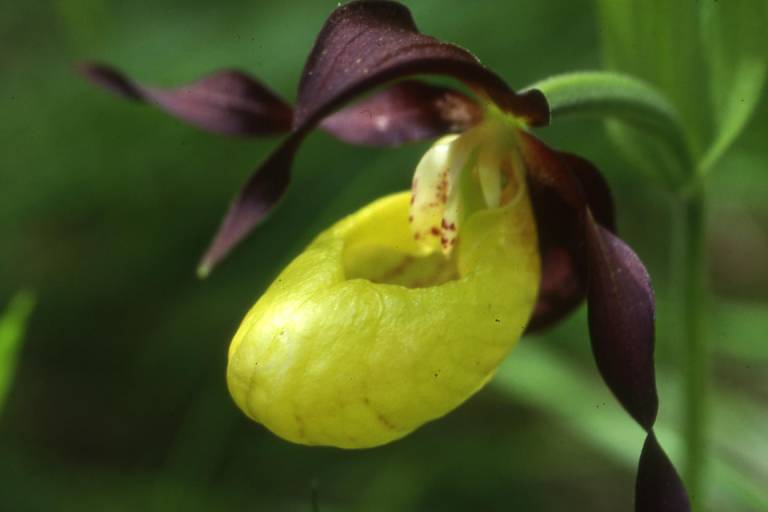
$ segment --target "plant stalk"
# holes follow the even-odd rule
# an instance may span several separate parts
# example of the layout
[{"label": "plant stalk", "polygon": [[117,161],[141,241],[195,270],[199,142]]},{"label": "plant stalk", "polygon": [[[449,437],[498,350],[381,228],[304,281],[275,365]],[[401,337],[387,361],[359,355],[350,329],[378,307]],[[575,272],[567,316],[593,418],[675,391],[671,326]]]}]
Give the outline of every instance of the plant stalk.
[{"label": "plant stalk", "polygon": [[711,395],[712,351],[709,341],[707,325],[708,297],[708,272],[706,242],[706,222],[705,193],[702,186],[697,186],[677,202],[675,244],[677,248],[677,256],[674,261],[673,279],[677,281],[679,292],[679,311],[681,344],[685,351],[684,392],[685,402],[684,421],[685,457],[683,476],[695,511],[702,511],[706,502],[707,477],[709,466],[709,426],[711,422]]}]

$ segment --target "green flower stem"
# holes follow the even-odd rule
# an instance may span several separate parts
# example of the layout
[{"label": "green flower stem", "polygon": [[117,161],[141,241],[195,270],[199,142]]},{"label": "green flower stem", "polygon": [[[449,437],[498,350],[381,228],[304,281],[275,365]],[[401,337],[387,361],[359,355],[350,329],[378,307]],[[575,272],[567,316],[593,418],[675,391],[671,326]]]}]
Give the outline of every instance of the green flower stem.
[{"label": "green flower stem", "polygon": [[706,231],[705,194],[700,186],[678,201],[674,236],[677,252],[673,260],[673,275],[678,280],[680,329],[679,334],[685,350],[685,397],[684,436],[686,444],[684,475],[694,510],[702,510],[706,499],[706,478],[708,471],[708,428],[710,424],[710,406],[711,398],[710,379],[712,363],[712,352],[706,333],[707,287]]}]

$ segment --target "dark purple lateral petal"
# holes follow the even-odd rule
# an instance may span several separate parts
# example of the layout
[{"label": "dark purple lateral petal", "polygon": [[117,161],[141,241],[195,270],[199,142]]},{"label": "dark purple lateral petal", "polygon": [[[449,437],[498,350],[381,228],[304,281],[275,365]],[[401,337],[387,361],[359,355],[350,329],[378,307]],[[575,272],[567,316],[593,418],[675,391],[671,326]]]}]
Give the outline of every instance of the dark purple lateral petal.
[{"label": "dark purple lateral petal", "polygon": [[564,202],[575,210],[581,212],[586,205],[586,198],[577,175],[572,170],[566,158],[566,154],[552,149],[530,133],[520,131],[521,151],[527,174],[531,181],[537,185],[553,190]]},{"label": "dark purple lateral petal", "polygon": [[521,133],[522,153],[528,174],[532,201],[539,234],[542,263],[542,281],[539,299],[528,329],[532,331],[548,325],[574,308],[586,293],[588,301],[588,316],[593,353],[599,370],[609,388],[634,419],[649,433],[641,456],[637,479],[636,512],[689,512],[686,491],[676,472],[655,438],[652,429],[658,409],[654,364],[654,300],[649,276],[644,266],[632,249],[616,236],[614,204],[607,184],[595,166],[579,156],[553,150],[528,133]]},{"label": "dark purple lateral petal", "polygon": [[616,397],[641,426],[648,430],[653,426],[658,409],[658,401],[655,383],[654,362],[654,299],[649,276],[644,266],[635,253],[623,241],[596,222],[592,215],[588,214],[585,220],[587,264],[589,268],[588,297],[588,316],[593,352],[600,373]]},{"label": "dark purple lateral petal", "polygon": [[601,172],[589,161],[576,155],[565,152],[560,152],[560,157],[563,163],[575,176],[583,193],[591,213],[600,225],[612,232],[616,232],[615,206],[610,189]]},{"label": "dark purple lateral petal", "polygon": [[484,66],[466,50],[419,33],[407,8],[399,3],[380,0],[351,2],[336,9],[330,16],[318,36],[304,69],[300,84],[294,123],[300,128],[313,125],[355,97],[385,83],[417,74],[434,74],[452,77],[462,81],[478,93],[489,98],[501,108],[528,120],[532,125],[547,124],[549,117],[548,104],[540,90],[519,94],[514,92],[501,78]]},{"label": "dark purple lateral petal", "polygon": [[540,253],[542,268],[539,292],[533,315],[526,329],[526,333],[533,333],[550,327],[572,312],[584,299],[586,291],[587,273],[583,253],[583,242],[580,213],[565,203],[553,189],[541,186],[530,180],[529,190],[537,226]]},{"label": "dark purple lateral petal", "polygon": [[656,439],[652,431],[647,437],[641,454],[636,481],[636,489],[635,512],[690,512],[690,505],[688,496],[682,481]]},{"label": "dark purple lateral petal", "polygon": [[289,132],[293,114],[291,107],[258,81],[237,70],[221,70],[184,86],[170,89],[144,86],[132,80],[112,67],[96,63],[86,63],[78,66],[80,73],[93,83],[121,96],[155,105],[165,112],[205,131],[226,135],[249,136],[266,136]]},{"label": "dark purple lateral petal", "polygon": [[608,186],[597,168],[588,161],[575,155],[551,149],[528,134],[528,148],[523,151],[530,177],[529,186],[538,229],[540,252],[542,263],[542,278],[537,304],[526,332],[535,332],[551,326],[572,312],[586,296],[587,270],[584,257],[583,220],[584,202],[590,207],[599,222],[613,231],[615,224],[614,205]]},{"label": "dark purple lateral petal", "polygon": [[99,63],[81,63],[77,65],[77,70],[81,75],[92,83],[124,98],[140,101],[143,99],[143,93],[140,87],[131,80],[111,66]]},{"label": "dark purple lateral petal", "polygon": [[211,269],[239,242],[249,233],[252,228],[266,217],[272,210],[282,197],[290,182],[290,174],[283,171],[291,165],[301,137],[289,136],[271,155],[263,165],[249,179],[234,199],[213,240],[203,257],[198,268],[198,276],[206,277]]},{"label": "dark purple lateral petal", "polygon": [[323,120],[320,126],[323,130],[348,143],[377,146],[395,146],[405,143],[431,138],[445,134],[463,131],[478,123],[482,118],[482,109],[474,100],[459,92],[448,88],[436,86],[417,81],[407,80],[395,84],[331,115]]}]

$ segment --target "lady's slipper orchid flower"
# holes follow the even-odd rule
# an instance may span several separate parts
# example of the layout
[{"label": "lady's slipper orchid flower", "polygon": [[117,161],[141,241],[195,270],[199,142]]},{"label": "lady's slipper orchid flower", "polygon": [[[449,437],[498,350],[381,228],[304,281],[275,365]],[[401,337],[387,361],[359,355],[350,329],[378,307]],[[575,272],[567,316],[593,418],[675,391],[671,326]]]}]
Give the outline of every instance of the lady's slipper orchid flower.
[{"label": "lady's slipper orchid flower", "polygon": [[[354,1],[336,9],[326,22],[304,67],[295,110],[254,79],[235,71],[221,71],[182,88],[169,90],[139,85],[108,66],[85,64],[80,70],[93,81],[131,99],[147,101],[204,130],[230,135],[260,136],[288,132],[288,136],[249,179],[232,204],[201,265],[205,272],[222,259],[276,204],[287,187],[294,153],[306,135],[316,126],[349,143],[388,146],[440,136],[416,167],[411,190],[379,199],[324,231],[287,267],[248,313],[230,346],[227,380],[234,400],[247,415],[292,442],[356,448],[385,444],[452,410],[483,386],[523,333],[551,325],[575,308],[586,295],[593,352],[601,375],[621,403],[648,434],[638,472],[636,510],[688,511],[686,491],[652,432],[658,406],[653,364],[654,302],[648,274],[635,253],[615,235],[613,204],[607,187],[597,169],[583,158],[551,149],[530,133],[532,127],[548,124],[549,112],[545,97],[536,89],[517,94],[466,50],[419,33],[407,9],[394,1]],[[411,79],[426,73],[459,79],[473,95]],[[373,93],[351,106],[343,107],[367,92]]]}]

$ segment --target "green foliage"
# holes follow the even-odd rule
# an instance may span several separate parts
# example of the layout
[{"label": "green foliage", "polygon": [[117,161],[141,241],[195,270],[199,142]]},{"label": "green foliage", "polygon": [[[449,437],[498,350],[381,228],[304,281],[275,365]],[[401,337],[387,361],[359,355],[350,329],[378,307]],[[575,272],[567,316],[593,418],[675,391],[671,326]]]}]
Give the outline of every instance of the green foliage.
[{"label": "green foliage", "polygon": [[763,0],[732,0],[716,2],[701,2],[703,47],[706,53],[711,85],[711,100],[716,128],[716,136],[707,149],[702,162],[702,171],[706,172],[730,146],[740,133],[755,110],[764,90],[768,60],[768,3]]},{"label": "green foliage", "polygon": [[701,148],[710,133],[710,121],[707,117],[707,110],[701,107],[708,104],[708,94],[704,72],[704,64],[700,49],[698,17],[699,2],[695,0],[598,0],[598,24],[600,28],[605,62],[608,67],[646,80],[657,87],[667,95],[679,110],[694,148]]},{"label": "green foliage", "polygon": [[[599,22],[602,37],[604,58],[607,67],[627,73],[649,81],[667,95],[681,114],[692,149],[703,171],[711,167],[736,138],[754,111],[763,91],[768,60],[768,41],[765,28],[768,23],[765,0],[702,1],[693,0],[597,0]],[[637,137],[624,133],[617,133],[622,146],[637,143]],[[612,132],[616,133],[623,129],[613,127]]]},{"label": "green foliage", "polygon": [[[565,425],[577,435],[628,468],[633,468],[644,437],[642,430],[626,419],[626,414],[602,384],[595,372],[587,373],[566,356],[533,341],[519,347],[500,369],[492,385],[503,393],[548,413],[554,421]],[[715,404],[721,416],[719,428],[715,432],[716,442],[724,453],[739,453],[741,462],[737,464],[726,458],[717,459],[714,469],[714,509],[730,509],[747,510],[753,506],[768,507],[768,492],[763,488],[761,475],[745,468],[765,466],[762,455],[768,451],[768,440],[760,434],[766,428],[764,415],[755,411],[756,403],[732,393],[720,391]],[[681,459],[683,441],[674,428],[675,415],[662,415],[656,430],[673,459]],[[658,377],[660,389],[668,391],[666,410],[673,411],[680,407],[679,398],[669,391],[674,389],[674,374],[663,370]],[[744,439],[750,439],[750,449],[745,449]],[[584,413],[585,404],[589,404],[589,414]]]},{"label": "green foliage", "polygon": [[28,320],[34,305],[34,298],[30,292],[20,292],[12,299],[0,315],[0,410],[1,410],[14,376],[18,352],[22,342]]}]

